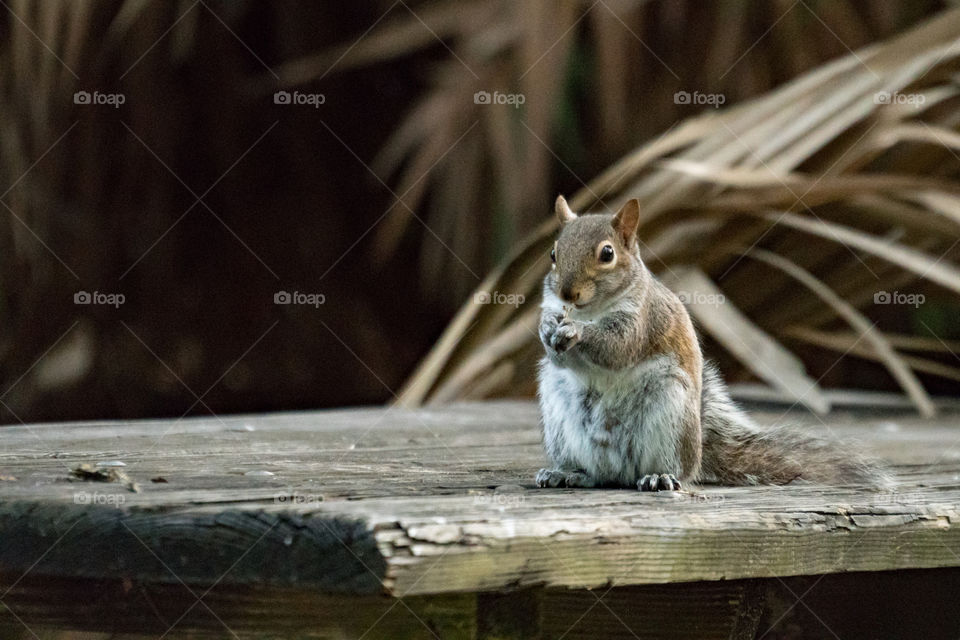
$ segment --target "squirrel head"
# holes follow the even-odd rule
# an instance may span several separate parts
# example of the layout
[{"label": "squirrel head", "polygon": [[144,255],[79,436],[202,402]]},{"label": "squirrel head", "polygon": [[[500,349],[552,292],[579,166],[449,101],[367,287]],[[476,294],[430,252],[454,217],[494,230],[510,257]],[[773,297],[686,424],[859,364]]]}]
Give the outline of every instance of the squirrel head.
[{"label": "squirrel head", "polygon": [[638,199],[631,199],[615,214],[593,214],[579,216],[572,211],[563,196],[558,196],[555,207],[560,223],[560,234],[551,251],[552,270],[547,283],[563,303],[581,309],[608,301],[637,282],[645,270],[639,254],[637,234],[640,210]]}]

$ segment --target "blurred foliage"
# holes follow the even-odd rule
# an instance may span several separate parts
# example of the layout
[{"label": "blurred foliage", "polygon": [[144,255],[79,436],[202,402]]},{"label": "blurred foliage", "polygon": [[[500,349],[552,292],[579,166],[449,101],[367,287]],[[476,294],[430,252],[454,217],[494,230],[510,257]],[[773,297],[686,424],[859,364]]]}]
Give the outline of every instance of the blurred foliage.
[{"label": "blurred foliage", "polygon": [[[575,192],[638,149],[678,132],[704,105],[676,104],[676,91],[724,95],[723,113],[824,63],[901,32],[942,9],[942,2],[765,1],[710,3],[679,0],[540,1],[462,0],[399,3],[112,0],[10,0],[0,19],[0,196],[0,325],[0,420],[167,415],[299,408],[389,400],[481,279],[541,230],[554,194]],[[530,391],[529,365],[537,347],[521,340],[505,359],[490,361],[470,377],[469,395]],[[740,267],[723,280],[724,291],[751,315],[771,299],[754,290],[757,276]],[[327,297],[321,308],[274,305],[276,291],[321,292]],[[273,93],[280,89],[325,95],[320,109],[274,104]],[[481,354],[510,318],[505,315],[457,344]],[[127,300],[120,308],[74,305],[76,291],[123,293]],[[74,104],[74,92],[122,92],[127,101],[118,108]],[[523,94],[522,107],[475,104],[477,91]],[[947,220],[908,241],[933,250],[954,228]],[[582,207],[629,195],[627,185],[607,180],[608,191],[580,198]],[[931,113],[932,126],[955,129],[949,99]],[[450,376],[470,352],[448,353],[437,373]],[[653,225],[661,230],[684,218],[685,199]],[[802,313],[821,314],[820,326],[836,329],[820,305],[800,301]],[[872,163],[909,162],[910,149],[896,149]],[[790,347],[813,359],[824,348],[797,339]],[[853,259],[841,248],[821,254],[822,264]],[[801,170],[824,170],[830,151]],[[798,242],[776,230],[768,242]],[[866,384],[890,385],[889,379],[875,374]],[[716,258],[711,274],[729,266]],[[877,221],[872,233],[892,232]]]},{"label": "blurred foliage", "polygon": [[[956,81],[960,11],[952,10],[911,30],[818,67],[761,96],[687,120],[635,148],[576,191],[574,202],[579,211],[615,210],[630,197],[640,198],[642,251],[649,265],[684,299],[729,373],[759,378],[791,400],[817,411],[830,410],[822,388],[835,381],[848,386],[901,387],[925,416],[936,412],[927,388],[955,393],[960,376],[955,344],[947,344],[951,332],[938,332],[921,318],[956,307],[960,274],[955,264],[960,235],[960,191],[957,187],[960,108]],[[526,296],[523,307],[466,303],[405,388],[400,401],[405,405],[533,391],[535,361],[539,358],[536,301],[557,225],[550,220],[527,235],[516,252],[490,273],[478,289]],[[828,376],[848,355],[879,363],[868,375]],[[689,103],[695,91],[720,104],[727,94],[690,88],[678,102]],[[896,332],[905,319],[925,328],[909,335]]]}]

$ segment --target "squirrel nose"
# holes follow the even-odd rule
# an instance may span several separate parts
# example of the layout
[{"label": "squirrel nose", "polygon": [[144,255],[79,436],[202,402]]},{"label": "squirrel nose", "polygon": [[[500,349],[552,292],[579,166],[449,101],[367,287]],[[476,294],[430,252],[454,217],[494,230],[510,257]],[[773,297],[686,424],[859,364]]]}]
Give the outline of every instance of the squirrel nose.
[{"label": "squirrel nose", "polygon": [[575,291],[572,286],[566,286],[561,289],[561,297],[564,301],[569,302],[575,303],[579,301],[580,295],[580,291],[578,290]]}]

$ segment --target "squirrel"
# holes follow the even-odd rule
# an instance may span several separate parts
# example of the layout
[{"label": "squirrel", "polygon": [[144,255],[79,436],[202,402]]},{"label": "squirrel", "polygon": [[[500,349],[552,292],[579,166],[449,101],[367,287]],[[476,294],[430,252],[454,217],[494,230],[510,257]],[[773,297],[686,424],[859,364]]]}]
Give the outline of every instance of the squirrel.
[{"label": "squirrel", "polygon": [[555,206],[561,229],[550,254],[552,266],[544,282],[539,334],[546,352],[539,369],[538,392],[546,453],[555,467],[538,471],[535,482],[541,487],[635,487],[643,491],[677,491],[683,483],[735,485],[784,484],[796,481],[826,484],[859,483],[888,488],[891,481],[882,463],[853,452],[853,446],[786,427],[761,428],[733,402],[715,366],[704,360],[692,320],[680,299],[651,273],[641,258],[637,234],[640,217],[640,201],[631,198],[616,214],[576,215],[561,195]]}]

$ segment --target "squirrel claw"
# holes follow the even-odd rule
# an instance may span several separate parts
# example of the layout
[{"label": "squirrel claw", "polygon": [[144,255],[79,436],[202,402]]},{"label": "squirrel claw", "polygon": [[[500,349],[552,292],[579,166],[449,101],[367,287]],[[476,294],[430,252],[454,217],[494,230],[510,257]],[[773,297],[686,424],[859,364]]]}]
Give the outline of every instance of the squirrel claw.
[{"label": "squirrel claw", "polygon": [[536,483],[538,487],[545,488],[573,488],[577,487],[582,488],[590,488],[596,486],[595,481],[582,471],[568,471],[545,469],[540,469],[536,475]]},{"label": "squirrel claw", "polygon": [[637,483],[638,490],[643,491],[679,491],[681,488],[681,482],[672,474],[649,474],[642,477]]},{"label": "squirrel claw", "polygon": [[564,321],[558,325],[551,339],[551,347],[558,353],[564,353],[578,342],[580,338],[580,333],[578,327],[570,321]]},{"label": "squirrel claw", "polygon": [[565,485],[565,475],[563,472],[549,469],[540,469],[535,476],[537,486],[542,488],[551,487],[561,487]]}]

